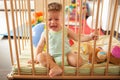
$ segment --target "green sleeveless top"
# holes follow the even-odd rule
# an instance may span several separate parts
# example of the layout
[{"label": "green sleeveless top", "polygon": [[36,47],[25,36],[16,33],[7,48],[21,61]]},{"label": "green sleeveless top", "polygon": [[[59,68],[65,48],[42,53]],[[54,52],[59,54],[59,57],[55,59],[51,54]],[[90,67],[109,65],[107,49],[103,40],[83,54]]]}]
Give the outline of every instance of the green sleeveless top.
[{"label": "green sleeveless top", "polygon": [[[50,30],[48,35],[49,37],[48,41],[49,39],[49,52],[51,56],[56,57],[63,55],[62,54],[62,30],[61,30],[57,32],[52,31]],[[64,40],[65,38],[64,45],[64,52],[65,56],[68,52],[72,51],[71,50],[68,37],[67,36],[67,28],[65,28],[64,31]]]}]

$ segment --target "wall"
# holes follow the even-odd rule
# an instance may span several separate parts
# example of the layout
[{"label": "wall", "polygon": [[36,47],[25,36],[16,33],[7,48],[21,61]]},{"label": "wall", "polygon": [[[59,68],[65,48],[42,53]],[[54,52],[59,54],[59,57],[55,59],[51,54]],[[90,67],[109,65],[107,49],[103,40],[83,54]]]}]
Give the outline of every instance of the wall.
[{"label": "wall", "polygon": [[[111,30],[112,20],[113,22],[113,16],[114,10],[115,0],[104,0],[104,6],[103,11],[102,24],[102,28],[103,30],[107,30],[108,28],[107,27],[109,26],[109,30]],[[120,14],[119,16],[120,12],[120,5],[118,7],[116,20],[115,27],[114,25],[116,32],[117,30],[119,18]],[[112,7],[110,8],[110,3],[112,3]],[[117,1],[119,1],[119,5],[120,4],[120,0]],[[120,32],[120,27],[119,29],[119,34]],[[108,10],[110,9],[110,11]],[[110,23],[109,21],[110,19]],[[111,14],[111,15],[110,16],[110,14]],[[110,18],[109,19],[109,17],[110,17]]]}]

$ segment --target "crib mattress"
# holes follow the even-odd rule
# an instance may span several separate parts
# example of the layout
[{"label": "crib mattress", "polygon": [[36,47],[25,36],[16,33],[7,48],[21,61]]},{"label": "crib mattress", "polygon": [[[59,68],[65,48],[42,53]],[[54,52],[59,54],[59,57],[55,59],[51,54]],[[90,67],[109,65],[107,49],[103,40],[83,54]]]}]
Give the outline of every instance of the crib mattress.
[{"label": "crib mattress", "polygon": [[[21,53],[20,57],[19,55],[20,65],[20,74],[24,74],[28,75],[32,74],[32,64],[28,64],[27,62],[31,57],[30,51],[27,46]],[[79,75],[90,75],[91,71],[91,66],[92,66],[87,60],[85,61],[84,62],[82,66],[78,68],[78,71]],[[106,62],[102,62],[104,63],[94,64],[94,69],[93,71],[94,75],[104,75],[106,68]],[[119,65],[109,64],[108,71],[108,75],[120,75],[120,67]],[[42,66],[41,64],[35,64],[35,74],[43,75],[47,74],[47,68]],[[64,75],[76,75],[76,67],[68,66],[64,66]],[[97,46],[100,45],[98,46],[102,46],[106,45],[109,41],[108,42],[109,36],[101,36],[99,40],[97,42]],[[18,73],[18,70],[16,62],[12,67],[12,73],[13,75]],[[114,37],[112,43],[114,45],[119,44],[119,40],[118,42]],[[92,41],[91,43],[93,43]],[[84,57],[83,55],[82,57]],[[103,44],[104,42],[104,45]]]}]

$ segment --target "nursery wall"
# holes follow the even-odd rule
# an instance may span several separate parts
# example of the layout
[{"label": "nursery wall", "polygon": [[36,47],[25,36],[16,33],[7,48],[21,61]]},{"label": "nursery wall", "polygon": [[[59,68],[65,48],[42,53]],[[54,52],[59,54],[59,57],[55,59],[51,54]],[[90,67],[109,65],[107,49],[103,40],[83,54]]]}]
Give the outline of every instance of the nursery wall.
[{"label": "nursery wall", "polygon": [[[114,13],[113,9],[114,11],[115,0],[104,0],[103,9],[102,23],[102,28],[103,30],[107,30],[107,29],[109,25],[109,29],[110,31],[112,20],[113,20],[112,17],[110,18],[108,17],[112,16],[113,16],[113,11]],[[116,32],[117,30],[118,24],[120,12],[120,5],[118,7],[117,14],[116,12],[117,16],[116,19],[117,17],[116,21],[115,26],[114,24]],[[110,6],[112,2],[112,6],[110,8]],[[117,1],[119,1],[119,5],[120,4],[120,0]],[[120,34],[120,30],[119,28],[119,32]],[[112,14],[111,12],[112,10]]]}]

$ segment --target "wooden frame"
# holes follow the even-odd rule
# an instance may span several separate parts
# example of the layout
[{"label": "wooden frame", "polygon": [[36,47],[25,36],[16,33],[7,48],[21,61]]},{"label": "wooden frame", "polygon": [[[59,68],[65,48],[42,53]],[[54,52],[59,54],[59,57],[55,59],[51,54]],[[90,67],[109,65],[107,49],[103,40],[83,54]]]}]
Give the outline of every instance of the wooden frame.
[{"label": "wooden frame", "polygon": [[[30,44],[31,56],[32,62],[34,57],[33,53],[34,55],[32,40],[32,27],[26,28],[25,29],[29,29],[30,36],[29,37],[25,34],[29,34],[25,31],[23,36],[22,37],[21,43],[20,40],[19,36],[20,38],[19,34],[17,38],[16,33],[16,24],[18,27],[18,23],[15,23],[15,17],[14,15],[18,15],[16,14],[20,13],[20,22],[21,20],[20,25],[21,25],[28,19],[28,24],[26,24],[26,27],[28,26],[27,25],[32,26],[31,23],[31,9],[30,0],[18,0],[19,6],[16,6],[16,1],[17,0],[10,0],[11,8],[12,23],[13,25],[14,39],[15,49],[17,65],[18,69],[18,74],[16,75],[11,74],[11,73],[7,75],[8,79],[51,79],[48,75],[48,72],[47,75],[36,75],[35,72],[35,65],[36,64],[32,63],[32,75],[21,75],[20,72],[20,68],[21,64],[20,66],[19,55],[20,55],[22,50],[24,50],[24,49],[27,44],[25,43],[29,43]],[[53,77],[52,79],[98,79],[98,78],[101,79],[120,79],[120,74],[115,76],[116,75],[108,75],[109,62],[110,58],[110,54],[108,54],[107,58],[107,62],[105,71],[105,75],[100,76],[96,75],[95,76],[93,72],[94,66],[94,60],[95,56],[93,52],[92,61],[91,74],[87,76],[85,76],[79,75],[78,70],[78,65],[76,68],[77,72],[76,70],[76,75],[65,76],[64,73],[60,76]],[[118,6],[118,0],[114,0],[115,3],[114,6],[113,16],[111,17],[109,17],[113,20],[111,24],[112,28],[111,26],[111,31],[110,35],[109,44],[108,53],[110,53],[111,47],[111,43],[114,32],[114,27],[116,19],[116,14]],[[7,26],[8,36],[10,51],[11,58],[11,62],[12,66],[16,63],[14,63],[13,54],[12,45],[10,35],[9,23],[8,18],[8,14],[6,0],[4,0],[5,11],[6,17]],[[101,14],[102,17],[102,13],[99,13],[100,1],[101,0],[97,0],[97,6],[98,4],[97,11],[96,20],[95,31],[97,30],[98,22],[98,16]],[[82,18],[81,19],[82,15],[82,5],[79,6],[80,8],[80,12],[79,16],[80,16],[79,24],[83,23],[81,22]],[[43,1],[43,6],[46,7],[48,3],[48,0],[45,0],[45,3],[44,0]],[[66,4],[65,1],[66,0],[60,0],[60,1],[63,5],[64,8]],[[65,16],[63,13],[63,26],[65,25],[64,16]],[[95,53],[96,42],[95,40],[94,43],[94,51]],[[44,14],[48,13],[47,12],[47,7],[46,10],[43,9]],[[18,8],[15,7],[19,7],[19,12],[14,13]],[[25,14],[29,15],[27,19],[25,19]],[[79,39],[78,48],[80,48],[80,41]],[[63,47],[63,53],[64,51],[64,42],[62,43]],[[47,20],[47,15],[43,18],[46,18],[43,20]],[[35,1],[35,10],[37,6],[36,5],[36,0]],[[120,14],[119,16],[119,26],[120,24]],[[61,58],[63,59],[62,63],[64,64],[64,58]],[[62,64],[62,68],[64,71],[64,67]],[[79,31],[81,31],[81,28],[79,28]],[[78,50],[78,53],[80,53],[80,50]],[[64,53],[61,55],[64,57]],[[18,19],[17,16],[16,16],[16,20]],[[62,36],[63,38],[64,40],[64,35]],[[64,10],[63,8],[63,12],[64,14]],[[108,24],[110,23],[108,20]],[[63,28],[63,32],[64,34],[64,30]],[[93,0],[94,2],[96,1],[94,0]],[[74,21],[77,22],[77,21],[78,20]],[[78,25],[81,26],[83,25]],[[82,0],[81,3],[82,4]],[[15,6],[13,6],[14,4]],[[116,38],[118,38],[117,36]],[[77,55],[79,56],[79,54]],[[79,57],[77,58],[79,59]],[[46,22],[47,24],[47,21]],[[46,29],[47,31],[47,28]],[[80,36],[80,33],[79,34]],[[47,49],[48,51],[48,48]]]}]

